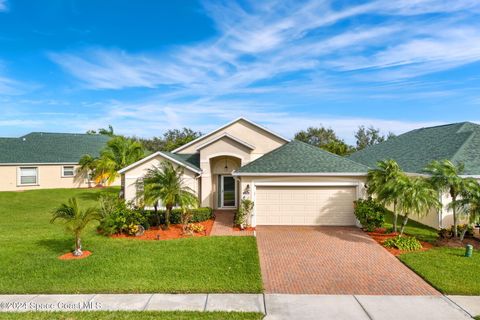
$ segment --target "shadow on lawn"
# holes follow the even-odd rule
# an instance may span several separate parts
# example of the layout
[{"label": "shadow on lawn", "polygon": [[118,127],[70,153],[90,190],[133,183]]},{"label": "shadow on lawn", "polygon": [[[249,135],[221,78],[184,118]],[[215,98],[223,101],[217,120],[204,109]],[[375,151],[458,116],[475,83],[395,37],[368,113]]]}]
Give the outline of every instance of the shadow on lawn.
[{"label": "shadow on lawn", "polygon": [[[82,200],[87,200],[96,201],[103,195],[118,195],[119,191],[118,189],[107,188],[99,190],[97,189],[87,189],[90,191],[86,191],[78,194],[77,197]],[[96,192],[91,192],[95,190]]]},{"label": "shadow on lawn", "polygon": [[40,240],[36,241],[36,244],[42,247],[46,248],[50,251],[56,253],[60,253],[69,251],[73,249],[73,240],[69,239],[42,239],[44,240]]}]

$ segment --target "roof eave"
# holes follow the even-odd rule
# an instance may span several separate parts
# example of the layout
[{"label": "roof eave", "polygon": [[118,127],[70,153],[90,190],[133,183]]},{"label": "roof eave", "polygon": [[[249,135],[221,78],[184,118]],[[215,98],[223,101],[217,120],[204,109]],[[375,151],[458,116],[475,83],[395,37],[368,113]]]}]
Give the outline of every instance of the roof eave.
[{"label": "roof eave", "polygon": [[289,142],[290,140],[254,122],[243,117],[238,117],[232,121],[196,139],[184,145],[183,145],[172,151],[172,153],[176,153],[199,141],[208,137],[241,120],[242,120],[263,130],[285,141],[285,142]]},{"label": "roof eave", "polygon": [[195,173],[200,174],[203,172],[191,166],[189,166],[179,161],[160,151],[158,151],[154,153],[130,165],[118,171],[119,174],[123,174],[129,170],[156,157],[156,156],[160,156],[165,158],[177,164],[190,170]]},{"label": "roof eave", "polygon": [[366,176],[369,174],[366,172],[317,172],[301,173],[281,172],[275,173],[277,172],[233,172],[233,176]]}]

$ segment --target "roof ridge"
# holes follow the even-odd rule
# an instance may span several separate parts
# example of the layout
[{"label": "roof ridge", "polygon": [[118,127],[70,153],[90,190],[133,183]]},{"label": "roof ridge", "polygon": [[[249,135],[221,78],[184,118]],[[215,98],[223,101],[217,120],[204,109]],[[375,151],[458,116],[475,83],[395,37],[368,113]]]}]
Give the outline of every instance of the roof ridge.
[{"label": "roof ridge", "polygon": [[[470,132],[468,138],[464,140],[464,141],[453,155],[451,159],[452,162],[455,162],[454,161],[461,151],[463,151],[466,147],[468,143],[472,140],[476,133],[474,130],[469,130],[471,131],[467,131],[463,132],[466,133]],[[468,122],[464,122],[457,132],[455,134],[464,133],[460,131],[468,124],[473,124],[475,123]]]}]

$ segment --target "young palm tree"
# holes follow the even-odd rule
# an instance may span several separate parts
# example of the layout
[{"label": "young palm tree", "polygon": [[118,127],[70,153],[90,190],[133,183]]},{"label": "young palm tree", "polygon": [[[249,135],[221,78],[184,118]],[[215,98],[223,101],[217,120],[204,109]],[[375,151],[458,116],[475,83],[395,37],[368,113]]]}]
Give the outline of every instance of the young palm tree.
[{"label": "young palm tree", "polygon": [[399,234],[402,235],[407,224],[410,215],[412,214],[421,217],[427,214],[431,208],[438,208],[442,206],[438,198],[438,193],[424,178],[414,177],[409,177],[403,182],[402,191],[398,204],[400,210],[404,215],[404,220]]},{"label": "young palm tree", "polygon": [[72,255],[78,256],[82,256],[81,236],[85,228],[90,222],[101,219],[101,216],[97,208],[91,207],[83,210],[79,208],[78,203],[76,198],[70,198],[67,204],[64,203],[54,210],[52,218],[50,222],[52,223],[59,219],[63,220],[66,228],[67,232],[71,232],[74,236],[75,240],[75,249]]},{"label": "young palm tree", "polygon": [[[480,185],[475,179],[469,178],[464,180],[464,187],[460,193],[460,197],[458,200],[450,202],[449,206],[452,210],[456,210],[460,214],[466,215],[470,224],[476,223],[480,222]],[[460,240],[463,241],[467,228],[465,228],[460,235]]]},{"label": "young palm tree", "polygon": [[141,143],[135,140],[126,138],[122,136],[116,136],[107,143],[106,148],[101,153],[96,163],[95,174],[96,172],[96,178],[100,178],[105,179],[108,184],[111,184],[118,176],[118,171],[123,168],[143,158],[145,154],[144,149]]},{"label": "young palm tree", "polygon": [[397,226],[398,216],[397,207],[398,199],[401,194],[402,181],[405,176],[397,162],[393,160],[385,160],[377,163],[377,168],[369,171],[367,179],[368,193],[376,196],[378,201],[385,205],[393,204],[393,211],[394,215],[393,226],[394,232],[397,232]]},{"label": "young palm tree", "polygon": [[161,162],[160,167],[156,167],[148,170],[143,180],[144,186],[143,197],[146,204],[158,205],[159,201],[166,207],[165,220],[166,227],[169,228],[170,224],[170,215],[174,206],[178,206],[184,209],[198,205],[198,199],[191,188],[187,187],[184,183],[183,178],[183,168],[179,167],[175,168],[170,162]]},{"label": "young palm tree", "polygon": [[[452,202],[455,204],[464,187],[464,179],[460,176],[464,170],[464,166],[460,164],[457,166],[448,160],[443,160],[441,161],[434,161],[429,164],[425,170],[429,174],[431,175],[430,180],[431,184],[441,193],[448,192],[452,198]],[[454,237],[458,238],[458,214],[456,206],[452,206],[454,222]]]}]

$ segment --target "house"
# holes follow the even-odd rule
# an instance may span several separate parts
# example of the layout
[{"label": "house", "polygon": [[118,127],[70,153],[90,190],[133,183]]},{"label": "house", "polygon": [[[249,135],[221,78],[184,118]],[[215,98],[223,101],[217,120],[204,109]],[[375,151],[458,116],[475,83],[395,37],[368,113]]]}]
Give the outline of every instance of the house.
[{"label": "house", "polygon": [[100,135],[33,132],[18,138],[0,138],[0,191],[13,191],[35,189],[60,188],[72,188],[89,187],[88,175],[77,173],[79,159],[85,154],[90,154],[97,157],[105,146],[110,137]]},{"label": "house", "polygon": [[239,118],[171,152],[157,152],[119,171],[121,175],[123,193],[126,201],[138,201],[142,186],[141,182],[147,170],[166,160],[184,169],[184,181],[198,196],[202,205],[225,210],[237,208],[242,197],[252,199],[255,203],[251,224],[256,225],[356,225],[356,220],[354,214],[353,201],[365,195],[365,184],[368,167],[346,158],[335,155],[299,141],[291,141],[245,118]]},{"label": "house", "polygon": [[[359,151],[351,155],[349,159],[373,168],[378,161],[389,159],[396,160],[404,171],[413,174],[425,174],[424,169],[431,161],[447,159],[456,164],[464,164],[464,177],[480,178],[480,125],[468,122],[463,122],[439,126],[417,129]],[[450,227],[453,223],[453,213],[446,206],[452,201],[448,193],[439,196],[443,205],[441,210],[434,210],[424,217],[416,220],[435,228]]]}]

